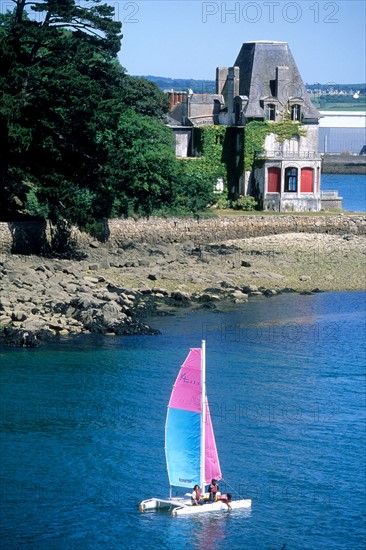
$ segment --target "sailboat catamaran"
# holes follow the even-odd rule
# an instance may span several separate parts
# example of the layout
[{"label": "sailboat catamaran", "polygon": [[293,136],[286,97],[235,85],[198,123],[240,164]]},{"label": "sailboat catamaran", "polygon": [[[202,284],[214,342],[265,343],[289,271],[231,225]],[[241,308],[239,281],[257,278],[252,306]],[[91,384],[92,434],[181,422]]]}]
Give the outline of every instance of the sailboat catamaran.
[{"label": "sailboat catamaran", "polygon": [[[224,511],[229,509],[228,505],[221,500],[206,503],[199,505],[192,505],[190,492],[183,497],[172,497],[172,487],[180,487],[192,490],[195,484],[200,486],[202,495],[205,495],[205,489],[212,479],[220,480],[222,477],[206,394],[205,365],[205,341],[202,341],[202,347],[191,349],[179,372],[173,388],[168,407],[165,429],[165,450],[170,489],[170,497],[165,499],[153,498],[142,501],[139,508],[142,512],[150,510],[163,509],[171,509],[173,515],[187,515],[215,511]],[[247,509],[251,507],[251,499],[230,500],[230,509]]]}]

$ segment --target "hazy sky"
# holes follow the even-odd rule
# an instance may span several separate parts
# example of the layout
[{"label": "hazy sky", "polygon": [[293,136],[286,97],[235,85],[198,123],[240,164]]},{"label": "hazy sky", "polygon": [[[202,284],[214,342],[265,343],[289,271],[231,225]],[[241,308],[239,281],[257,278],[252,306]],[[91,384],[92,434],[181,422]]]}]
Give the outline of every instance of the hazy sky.
[{"label": "hazy sky", "polygon": [[348,83],[365,82],[365,29],[366,23],[365,0],[305,0],[289,1],[278,0],[236,1],[164,0],[138,0],[134,1],[108,0],[116,9],[116,17],[123,22],[122,48],[118,58],[130,75],[151,75],[175,78],[214,79],[216,66],[232,66],[243,42],[257,40],[271,40],[288,42],[304,81],[308,83]]}]

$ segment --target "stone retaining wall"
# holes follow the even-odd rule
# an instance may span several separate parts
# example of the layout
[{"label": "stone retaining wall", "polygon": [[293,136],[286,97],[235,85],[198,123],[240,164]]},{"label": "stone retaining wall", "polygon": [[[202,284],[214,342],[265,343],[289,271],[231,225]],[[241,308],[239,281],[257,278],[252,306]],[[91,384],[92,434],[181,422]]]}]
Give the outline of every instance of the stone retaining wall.
[{"label": "stone retaining wall", "polygon": [[[131,243],[139,243],[144,242],[152,244],[164,242],[168,243],[190,241],[198,244],[212,242],[293,232],[302,232],[336,234],[366,234],[366,215],[340,215],[331,216],[310,216],[282,215],[272,216],[266,215],[202,218],[198,216],[190,218],[142,218],[137,220],[129,219],[115,219],[109,221],[105,228],[106,245],[116,247],[125,246]],[[0,222],[0,252],[41,253],[44,248],[44,243],[49,244],[50,229],[43,223],[16,222],[10,223]],[[74,229],[73,237],[78,245],[84,246],[94,240],[91,237]]]},{"label": "stone retaining wall", "polygon": [[342,204],[343,198],[341,197],[325,197],[327,198],[322,197],[321,199],[321,203],[322,209],[330,211],[338,210],[342,210]]},{"label": "stone retaining wall", "polygon": [[163,219],[141,219],[136,222],[132,220],[113,220],[109,221],[110,238],[119,244],[130,242],[147,242],[151,243],[166,242],[181,242],[189,240],[198,243],[204,243],[234,239],[262,236],[280,233],[297,232],[310,232],[336,234],[344,234],[349,233],[366,234],[366,216],[287,216],[255,216],[208,218],[198,218],[183,219],[179,218]]}]

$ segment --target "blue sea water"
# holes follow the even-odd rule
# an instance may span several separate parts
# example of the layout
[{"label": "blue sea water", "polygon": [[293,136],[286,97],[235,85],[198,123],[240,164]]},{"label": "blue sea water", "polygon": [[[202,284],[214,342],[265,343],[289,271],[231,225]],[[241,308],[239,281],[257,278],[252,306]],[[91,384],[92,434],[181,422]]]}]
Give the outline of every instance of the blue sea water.
[{"label": "blue sea water", "polygon": [[[223,313],[204,310],[151,320],[163,333],[157,336],[108,337],[92,336],[65,339],[36,350],[1,350],[1,548],[80,549],[222,549],[363,549],[365,544],[365,294],[359,291],[308,295],[286,294],[271,298],[259,298]],[[166,513],[138,513],[139,500],[153,496],[168,496],[168,487],[164,451],[164,427],[167,404],[173,383],[189,347],[198,347],[203,336],[207,342],[207,375],[208,395],[224,479],[221,489],[253,499],[251,511],[236,511],[189,518],[175,518]]]},{"label": "blue sea water", "polygon": [[339,196],[343,197],[343,209],[354,212],[366,212],[366,175],[338,174],[322,174],[321,179],[321,188],[323,191],[330,190],[337,190]]}]

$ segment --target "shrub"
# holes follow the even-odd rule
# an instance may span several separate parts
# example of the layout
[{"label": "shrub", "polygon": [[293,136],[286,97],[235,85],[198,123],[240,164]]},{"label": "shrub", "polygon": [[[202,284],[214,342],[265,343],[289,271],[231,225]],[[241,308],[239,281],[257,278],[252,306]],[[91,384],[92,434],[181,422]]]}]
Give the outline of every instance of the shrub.
[{"label": "shrub", "polygon": [[229,208],[229,201],[226,193],[223,193],[218,199],[215,205],[217,209],[225,209]]},{"label": "shrub", "polygon": [[249,211],[253,211],[257,205],[257,202],[253,197],[246,195],[244,196],[240,196],[237,200],[232,202],[232,208],[235,210]]}]

